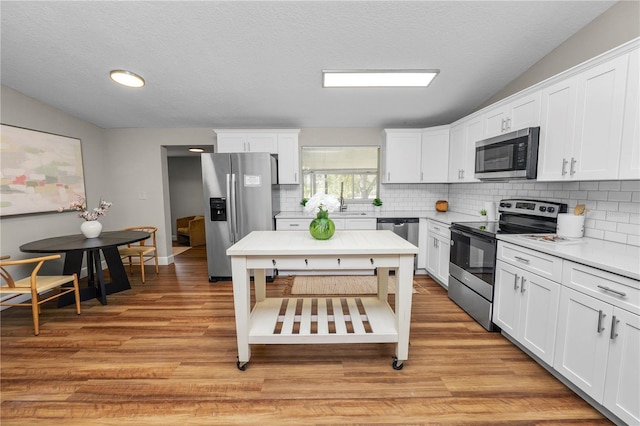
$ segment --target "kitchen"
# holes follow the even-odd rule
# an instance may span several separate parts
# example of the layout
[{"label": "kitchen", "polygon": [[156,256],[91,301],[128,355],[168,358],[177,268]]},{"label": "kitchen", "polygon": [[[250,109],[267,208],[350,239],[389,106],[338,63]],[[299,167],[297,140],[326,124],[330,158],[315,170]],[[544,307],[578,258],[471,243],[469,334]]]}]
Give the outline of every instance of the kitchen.
[{"label": "kitchen", "polygon": [[[126,213],[117,213],[105,218],[105,226],[122,226],[124,222],[145,221],[152,217],[170,229],[170,221],[162,202],[169,189],[140,181],[134,170],[145,170],[147,181],[166,182],[167,176],[161,164],[166,164],[160,146],[175,146],[178,140],[185,147],[197,140],[199,145],[211,145],[212,128],[121,129],[108,129],[96,128],[79,120],[72,119],[47,105],[25,96],[3,85],[3,123],[17,124],[32,128],[57,129],[62,135],[70,132],[58,124],[61,116],[74,123],[73,133],[82,137],[83,141],[105,140],[105,147],[88,143],[84,152],[87,168],[102,172],[88,173],[87,184],[96,198],[99,190],[116,205],[140,207]],[[453,211],[479,217],[479,212],[487,201],[497,202],[506,198],[535,198],[564,200],[571,207],[583,201],[592,212],[585,225],[586,236],[638,246],[637,214],[638,204],[638,180],[603,179],[565,182],[556,181],[481,183],[463,180],[459,183],[451,183],[448,179],[437,183],[386,183],[380,186],[380,197],[384,202],[384,210],[427,212],[433,211],[436,201],[447,198]],[[300,134],[300,145],[320,146],[330,144],[370,144],[379,142],[383,128],[324,128],[302,127]],[[3,253],[17,254],[8,241],[13,242],[36,238],[36,228],[43,223],[42,217],[26,217],[18,220],[2,220]],[[281,211],[291,211],[297,209],[301,197],[299,185],[281,187]],[[50,217],[43,220],[54,226],[71,231],[74,224],[68,224],[68,218]],[[164,247],[161,251],[166,262],[170,263],[170,233],[164,233]],[[102,174],[113,177],[112,185],[102,181]],[[27,119],[34,110],[36,119]],[[130,191],[122,191],[126,186]]]}]

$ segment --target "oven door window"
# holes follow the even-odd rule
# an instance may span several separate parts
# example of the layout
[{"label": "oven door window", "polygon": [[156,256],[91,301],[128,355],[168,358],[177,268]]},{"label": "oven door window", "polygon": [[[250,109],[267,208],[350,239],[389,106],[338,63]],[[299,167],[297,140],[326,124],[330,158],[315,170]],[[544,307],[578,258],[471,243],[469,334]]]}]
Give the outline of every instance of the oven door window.
[{"label": "oven door window", "polygon": [[495,269],[495,257],[496,253],[495,240],[481,237],[470,234],[452,230],[451,235],[453,242],[450,254],[450,261],[472,275],[493,286]]}]

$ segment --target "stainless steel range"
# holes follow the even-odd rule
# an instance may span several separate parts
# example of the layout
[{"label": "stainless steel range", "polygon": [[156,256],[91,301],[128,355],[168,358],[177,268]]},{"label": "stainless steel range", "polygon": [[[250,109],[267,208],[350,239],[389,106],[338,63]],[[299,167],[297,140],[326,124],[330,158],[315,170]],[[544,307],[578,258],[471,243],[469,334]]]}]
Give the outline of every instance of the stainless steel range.
[{"label": "stainless steel range", "polygon": [[448,291],[449,297],[486,329],[490,331],[499,330],[492,322],[492,305],[494,292],[497,234],[552,234],[556,232],[558,214],[567,212],[567,204],[538,200],[516,199],[506,199],[499,202],[499,222],[467,222],[453,223],[451,227],[451,243],[449,271],[450,275]]}]

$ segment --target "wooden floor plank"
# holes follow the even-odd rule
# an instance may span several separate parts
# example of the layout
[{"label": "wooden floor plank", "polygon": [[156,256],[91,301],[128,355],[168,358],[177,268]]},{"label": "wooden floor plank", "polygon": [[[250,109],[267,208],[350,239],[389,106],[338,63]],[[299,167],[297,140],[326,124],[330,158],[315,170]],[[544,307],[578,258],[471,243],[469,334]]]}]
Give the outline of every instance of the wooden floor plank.
[{"label": "wooden floor plank", "polygon": [[[3,426],[36,423],[51,425],[136,425],[377,424],[556,425],[577,424],[606,425],[611,423],[498,333],[488,333],[448,299],[446,291],[428,277],[416,276],[419,290],[413,297],[409,358],[400,372],[391,368],[394,344],[252,345],[252,359],[246,371],[238,371],[232,287],[230,282],[208,283],[205,247],[195,247],[176,257],[175,265],[161,266],[157,276],[149,266],[145,284],[141,284],[139,271],[130,276],[133,289],[108,296],[108,306],[91,299],[82,303],[83,313],[78,317],[70,307],[58,309],[51,303],[43,307],[40,336],[33,336],[30,310],[14,308],[1,312],[0,419]],[[291,277],[279,277],[267,286],[268,297],[281,297],[291,283]]]}]

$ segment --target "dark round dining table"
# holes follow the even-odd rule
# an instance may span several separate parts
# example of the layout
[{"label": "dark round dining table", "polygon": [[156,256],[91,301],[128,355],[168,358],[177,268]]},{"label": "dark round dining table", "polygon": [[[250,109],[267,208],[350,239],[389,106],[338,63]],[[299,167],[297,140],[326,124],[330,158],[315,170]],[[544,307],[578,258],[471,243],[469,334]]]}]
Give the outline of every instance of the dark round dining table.
[{"label": "dark round dining table", "polygon": [[[108,304],[106,295],[132,288],[131,287],[123,263],[118,251],[118,247],[150,238],[151,234],[141,231],[105,231],[95,238],[87,238],[81,234],[52,237],[26,243],[19,248],[22,252],[31,253],[65,253],[65,257],[63,269],[63,275],[69,275],[76,273],[80,278],[84,254],[88,256],[86,260],[88,280],[88,287],[81,287],[81,300],[96,298],[104,305]],[[59,307],[74,303],[72,293],[59,298]],[[105,282],[100,252],[105,259],[111,279],[110,283]]]}]

